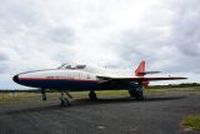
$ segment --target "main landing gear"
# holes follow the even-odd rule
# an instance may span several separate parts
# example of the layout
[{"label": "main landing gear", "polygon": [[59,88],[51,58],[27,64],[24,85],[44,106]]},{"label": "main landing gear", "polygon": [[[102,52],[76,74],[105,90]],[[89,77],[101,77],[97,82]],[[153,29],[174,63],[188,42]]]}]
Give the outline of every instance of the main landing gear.
[{"label": "main landing gear", "polygon": [[129,91],[130,96],[133,97],[134,97],[138,100],[144,100],[143,87],[142,86],[138,86],[137,88],[130,90]]},{"label": "main landing gear", "polygon": [[91,90],[89,94],[89,96],[90,100],[95,101],[97,100],[97,98],[96,94],[94,90]]},{"label": "main landing gear", "polygon": [[[67,91],[64,92],[64,91],[61,91],[61,96],[60,96],[60,104],[61,106],[71,106],[71,103],[70,103],[71,102],[70,99],[74,98]],[[65,97],[65,94],[67,95],[67,97]],[[67,97],[69,97],[67,98]],[[69,99],[68,99],[69,98]]]}]

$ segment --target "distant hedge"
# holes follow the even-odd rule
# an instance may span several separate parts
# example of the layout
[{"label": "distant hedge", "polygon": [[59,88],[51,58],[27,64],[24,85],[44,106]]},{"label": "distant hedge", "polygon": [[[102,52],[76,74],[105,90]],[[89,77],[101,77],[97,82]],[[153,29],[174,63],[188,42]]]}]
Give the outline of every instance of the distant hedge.
[{"label": "distant hedge", "polygon": [[200,83],[183,83],[179,84],[175,84],[161,85],[154,85],[147,87],[150,88],[166,88],[164,87],[169,88],[178,88],[191,87],[199,87],[200,85]]}]

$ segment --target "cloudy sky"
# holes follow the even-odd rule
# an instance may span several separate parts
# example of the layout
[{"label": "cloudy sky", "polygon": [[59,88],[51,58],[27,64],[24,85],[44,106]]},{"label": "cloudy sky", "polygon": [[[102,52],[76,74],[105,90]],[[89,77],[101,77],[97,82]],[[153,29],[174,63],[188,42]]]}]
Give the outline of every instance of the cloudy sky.
[{"label": "cloudy sky", "polygon": [[130,73],[142,59],[146,59],[148,70],[161,70],[167,73],[187,76],[191,77],[186,81],[194,81],[199,82],[200,66],[200,1],[198,0],[106,0],[42,0],[1,0],[0,9],[0,88],[16,88],[17,86],[12,82],[11,78],[14,74],[28,70],[46,68],[53,68],[58,66],[62,63],[81,63],[116,69],[129,70]]}]

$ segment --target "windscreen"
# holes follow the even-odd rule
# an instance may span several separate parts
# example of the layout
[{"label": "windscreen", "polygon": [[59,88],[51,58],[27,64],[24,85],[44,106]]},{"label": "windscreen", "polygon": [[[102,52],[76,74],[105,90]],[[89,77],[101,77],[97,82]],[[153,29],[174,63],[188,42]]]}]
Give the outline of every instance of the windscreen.
[{"label": "windscreen", "polygon": [[60,69],[82,69],[86,68],[86,65],[74,65],[66,64],[63,64],[57,68]]}]

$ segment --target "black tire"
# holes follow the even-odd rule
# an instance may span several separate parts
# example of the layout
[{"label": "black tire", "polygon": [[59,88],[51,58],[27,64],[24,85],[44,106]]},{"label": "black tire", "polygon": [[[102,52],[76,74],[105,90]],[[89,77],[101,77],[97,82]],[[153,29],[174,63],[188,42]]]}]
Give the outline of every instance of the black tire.
[{"label": "black tire", "polygon": [[143,91],[137,91],[136,94],[136,99],[139,100],[144,100]]},{"label": "black tire", "polygon": [[66,98],[64,98],[65,104],[65,105],[70,106],[71,106],[71,105],[70,101]]},{"label": "black tire", "polygon": [[129,90],[129,93],[130,97],[135,97],[135,95],[136,95],[134,90]]},{"label": "black tire", "polygon": [[65,106],[65,101],[62,99],[60,99],[60,106],[65,107],[66,105]]},{"label": "black tire", "polygon": [[95,101],[97,100],[97,97],[95,92],[94,91],[90,91],[89,96],[90,100]]},{"label": "black tire", "polygon": [[60,105],[63,107],[67,106],[71,106],[71,105],[70,101],[66,98],[62,98],[64,99],[60,98]]}]

